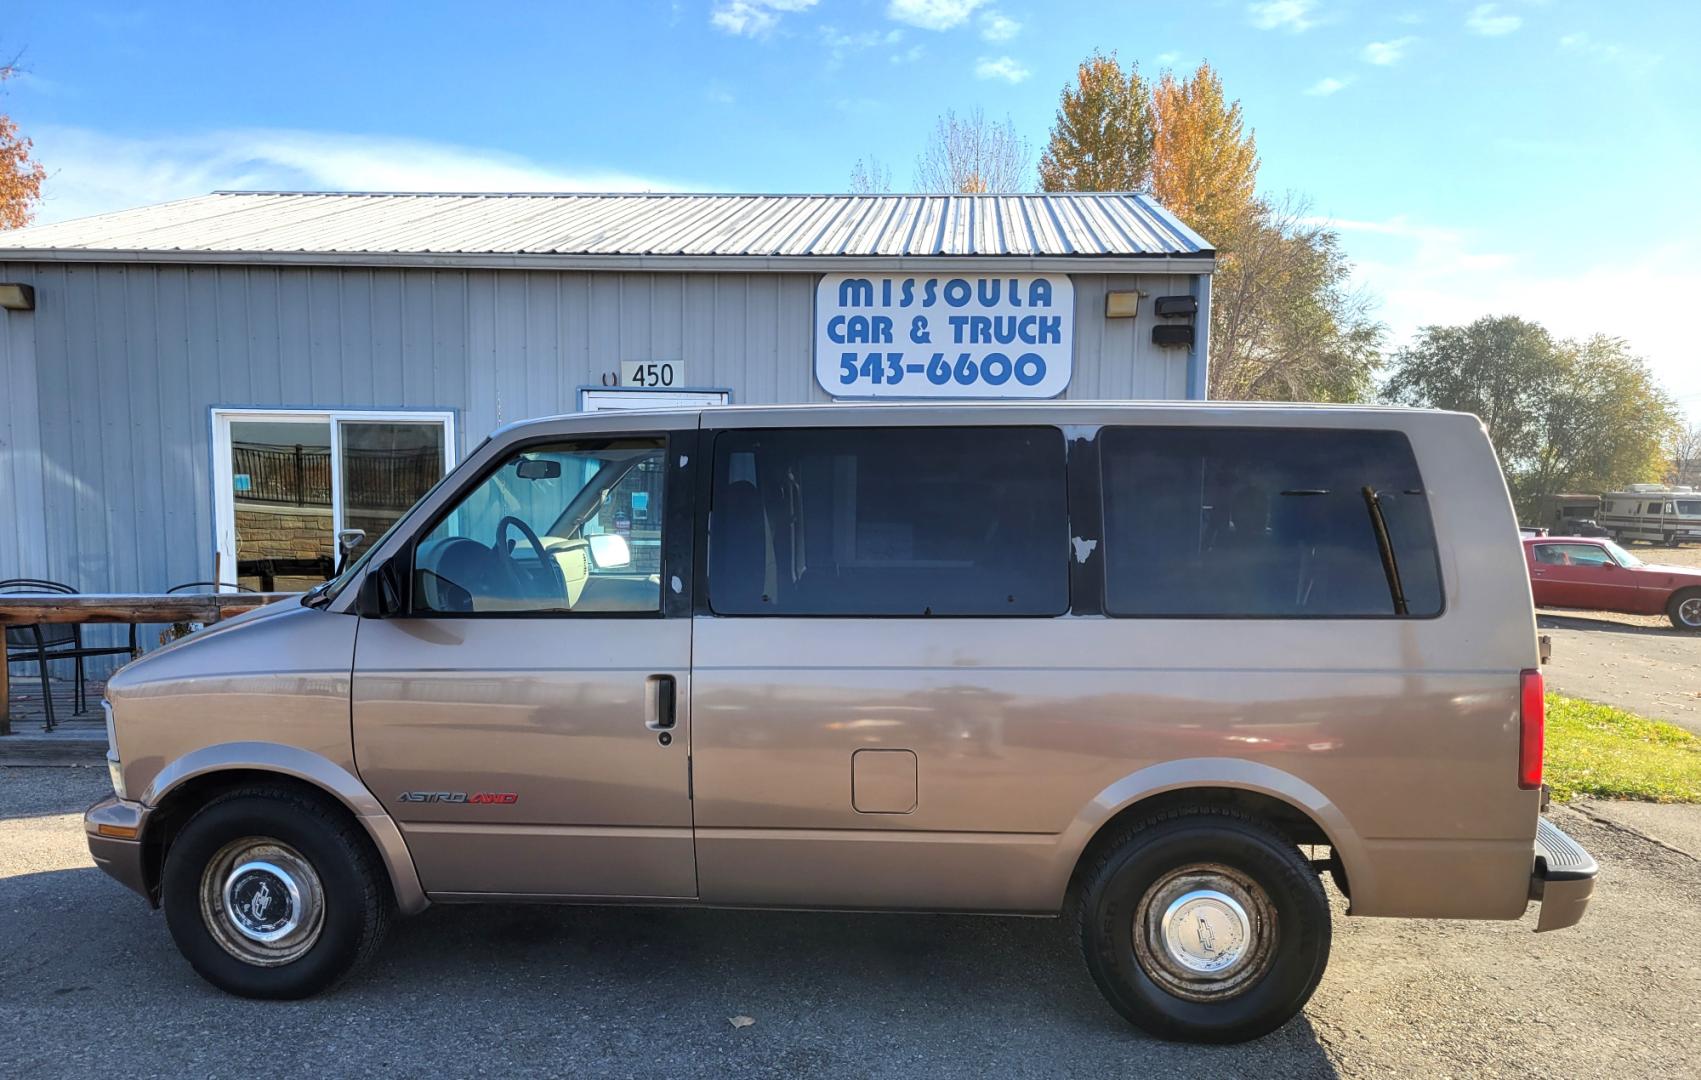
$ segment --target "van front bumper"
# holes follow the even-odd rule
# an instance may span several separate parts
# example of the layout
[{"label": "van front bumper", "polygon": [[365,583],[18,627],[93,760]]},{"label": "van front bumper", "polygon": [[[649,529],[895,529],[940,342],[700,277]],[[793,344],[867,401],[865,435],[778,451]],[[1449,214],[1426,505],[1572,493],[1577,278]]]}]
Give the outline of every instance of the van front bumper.
[{"label": "van front bumper", "polygon": [[89,808],[85,815],[85,830],[90,853],[97,866],[120,883],[153,902],[146,879],[142,838],[149,810],[141,803],[128,801],[109,796]]},{"label": "van front bumper", "polygon": [[1544,817],[1539,819],[1535,847],[1535,862],[1531,877],[1530,898],[1541,903],[1536,932],[1542,932],[1574,926],[1582,919],[1592,894],[1598,867],[1593,857],[1580,845]]}]

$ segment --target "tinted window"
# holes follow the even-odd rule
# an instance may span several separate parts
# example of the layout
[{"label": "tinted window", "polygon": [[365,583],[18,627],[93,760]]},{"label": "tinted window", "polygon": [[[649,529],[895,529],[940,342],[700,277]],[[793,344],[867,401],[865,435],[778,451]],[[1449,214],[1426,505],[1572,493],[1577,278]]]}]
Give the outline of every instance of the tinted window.
[{"label": "tinted window", "polygon": [[1661,508],[1661,504],[1657,502],[1651,502],[1647,504],[1647,513],[1657,515],[1660,513]]},{"label": "tinted window", "polygon": [[665,454],[661,439],[606,439],[597,441],[534,447],[514,455],[458,499],[457,503],[415,547],[414,610],[441,613],[547,613],[652,612],[660,610],[660,553]]},{"label": "tinted window", "polygon": [[1101,440],[1105,542],[1106,610],[1118,615],[1292,617],[1394,616],[1395,607],[1376,517],[1381,517],[1410,616],[1439,614],[1441,599],[1435,539],[1422,483],[1407,439],[1395,432],[1192,427],[1184,428],[1106,428]]},{"label": "tinted window", "polygon": [[709,546],[709,598],[716,613],[740,615],[1058,615],[1068,609],[1068,537],[1063,434],[1055,428],[857,429],[727,431],[716,438]]},{"label": "tinted window", "polygon": [[1603,547],[1594,545],[1568,544],[1535,545],[1535,561],[1546,565],[1568,565],[1599,566],[1609,564],[1613,561]]}]

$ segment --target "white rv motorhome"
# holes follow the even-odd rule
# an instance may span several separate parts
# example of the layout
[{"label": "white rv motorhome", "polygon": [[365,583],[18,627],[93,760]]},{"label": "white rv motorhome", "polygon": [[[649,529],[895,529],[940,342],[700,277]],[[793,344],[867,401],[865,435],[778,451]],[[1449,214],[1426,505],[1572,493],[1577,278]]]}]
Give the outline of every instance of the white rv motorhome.
[{"label": "white rv motorhome", "polygon": [[1627,490],[1603,495],[1598,523],[1609,531],[1615,540],[1626,541],[1642,540],[1670,545],[1701,541],[1701,493],[1691,486],[1670,486],[1655,484],[1631,484]]}]

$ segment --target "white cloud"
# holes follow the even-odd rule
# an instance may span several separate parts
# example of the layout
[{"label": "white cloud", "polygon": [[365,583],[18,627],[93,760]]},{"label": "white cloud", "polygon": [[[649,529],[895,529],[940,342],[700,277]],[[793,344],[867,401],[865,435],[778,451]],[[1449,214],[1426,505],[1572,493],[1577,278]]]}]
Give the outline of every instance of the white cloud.
[{"label": "white cloud", "polygon": [[[1659,246],[1638,256],[1637,305],[1633,317],[1616,315],[1589,299],[1623,293],[1622,268],[1581,259],[1569,266],[1510,252],[1486,250],[1469,231],[1396,217],[1380,221],[1322,221],[1348,238],[1347,249],[1355,264],[1354,280],[1382,301],[1376,315],[1390,325],[1390,347],[1405,346],[1420,326],[1463,324],[1485,315],[1514,315],[1535,321],[1562,337],[1586,337],[1600,332],[1625,338],[1636,353],[1645,358],[1663,386],[1686,403],[1701,403],[1701,354],[1692,327],[1693,296],[1701,295],[1701,253],[1677,244]],[[1692,413],[1701,413],[1701,404],[1690,404]]]},{"label": "white cloud", "polygon": [[985,4],[987,0],[888,0],[887,15],[891,19],[926,30],[943,31],[951,29],[967,21],[977,9]]},{"label": "white cloud", "polygon": [[32,131],[39,156],[50,168],[38,221],[48,223],[202,194],[221,189],[416,191],[525,191],[690,190],[696,185],[611,171],[561,169],[505,152],[411,138],[278,129],[249,129],[147,138],[122,137],[82,128],[43,126]]},{"label": "white cloud", "polygon": [[1330,96],[1345,88],[1350,84],[1352,78],[1324,77],[1306,89],[1304,93],[1311,96]]},{"label": "white cloud", "polygon": [[1471,32],[1485,36],[1502,36],[1518,30],[1522,24],[1522,18],[1517,15],[1500,12],[1497,3],[1485,3],[1477,6],[1467,16],[1465,25]]},{"label": "white cloud", "polygon": [[1381,66],[1390,66],[1400,62],[1411,45],[1415,43],[1416,37],[1406,36],[1396,39],[1383,42],[1372,42],[1363,47],[1362,58],[1368,63]]},{"label": "white cloud", "polygon": [[715,27],[732,34],[755,37],[762,36],[773,30],[783,14],[804,11],[814,6],[819,0],[719,0],[711,10],[710,21]]},{"label": "white cloud", "polygon": [[1562,36],[1559,40],[1559,47],[1562,51],[1605,63],[1620,65],[1631,71],[1639,71],[1659,64],[1663,57],[1659,55],[1628,47],[1620,43],[1596,39],[1583,32],[1576,32]]},{"label": "white cloud", "polygon": [[916,44],[907,49],[891,54],[888,61],[894,65],[914,63],[920,60],[925,53],[924,45]]},{"label": "white cloud", "polygon": [[987,11],[980,18],[980,34],[983,39],[990,42],[999,42],[1013,39],[1021,32],[1023,24],[997,11]]},{"label": "white cloud", "polygon": [[1316,6],[1314,0],[1260,0],[1248,5],[1247,9],[1250,20],[1255,27],[1266,30],[1280,29],[1292,32],[1302,32],[1316,25],[1316,20],[1311,16]]},{"label": "white cloud", "polygon": [[887,39],[880,31],[868,31],[857,33],[844,32],[831,25],[822,25],[819,30],[821,40],[828,50],[834,63],[840,63],[851,53],[861,51],[880,44]]},{"label": "white cloud", "polygon": [[1176,51],[1167,51],[1157,55],[1155,59],[1157,63],[1163,66],[1168,67],[1175,65],[1181,58],[1181,54]]},{"label": "white cloud", "polygon": [[1004,56],[996,58],[980,58],[975,65],[975,77],[983,80],[1000,79],[1012,84],[1020,83],[1030,76],[1030,71],[1011,57]]}]

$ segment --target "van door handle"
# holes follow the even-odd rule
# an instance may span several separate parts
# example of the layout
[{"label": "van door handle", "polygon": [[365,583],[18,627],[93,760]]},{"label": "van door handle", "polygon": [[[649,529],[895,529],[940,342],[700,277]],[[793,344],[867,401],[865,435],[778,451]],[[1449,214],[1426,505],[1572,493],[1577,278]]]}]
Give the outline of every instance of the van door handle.
[{"label": "van door handle", "polygon": [[671,729],[675,726],[677,717],[677,683],[674,676],[664,674],[650,675],[645,681],[645,705],[646,725],[650,730],[663,731]]}]

